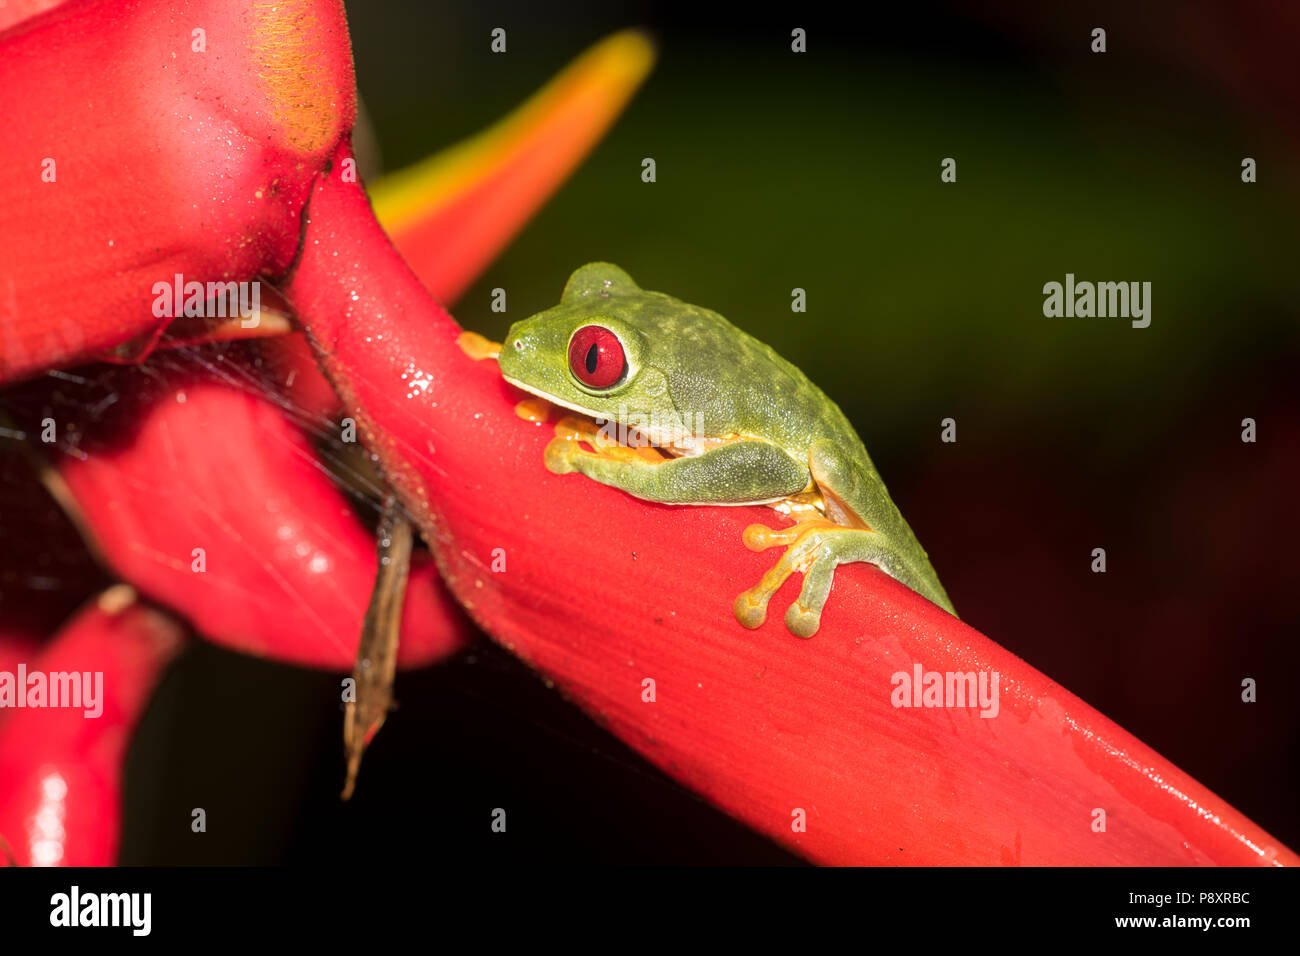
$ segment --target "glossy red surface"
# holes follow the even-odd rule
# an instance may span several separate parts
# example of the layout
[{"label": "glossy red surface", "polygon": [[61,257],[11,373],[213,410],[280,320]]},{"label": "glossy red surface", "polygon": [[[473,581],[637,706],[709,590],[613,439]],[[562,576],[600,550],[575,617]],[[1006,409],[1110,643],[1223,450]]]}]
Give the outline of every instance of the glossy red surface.
[{"label": "glossy red surface", "polygon": [[[649,504],[575,475],[554,476],[541,464],[551,428],[519,419],[512,410],[520,395],[502,382],[492,360],[473,362],[456,346],[457,324],[428,298],[386,241],[358,188],[326,175],[313,193],[303,255],[286,291],[309,328],[330,378],[361,418],[371,443],[439,552],[453,593],[497,640],[556,680],[563,692],[654,762],[737,817],[814,860],[829,863],[972,864],[1209,864],[1296,863],[1295,854],[1108,719],[993,642],[868,565],[842,566],[818,634],[809,641],[790,636],[777,613],[753,633],[739,626],[729,612],[734,596],[761,576],[771,557],[747,551],[740,537],[748,523],[774,521],[769,509],[668,507]],[[892,677],[917,665],[928,671],[997,671],[1001,710],[992,720],[953,708],[895,708]],[[787,582],[773,606],[777,611],[797,595],[798,579]],[[498,547],[506,552],[506,571],[493,573],[490,558]],[[1096,809],[1106,812],[1106,832],[1093,832]],[[655,681],[655,702],[642,699],[645,680]],[[601,515],[602,534],[588,534],[592,513]],[[799,810],[807,816],[806,833],[791,829]]]},{"label": "glossy red surface", "polygon": [[[378,562],[374,538],[318,461],[314,447],[281,409],[261,395],[206,378],[171,385],[146,398],[124,397],[115,436],[100,435],[87,454],[62,457],[59,469],[116,572],[142,592],[182,613],[205,638],[244,653],[347,673],[352,669]],[[425,665],[463,646],[470,631],[463,615],[451,600],[431,559],[417,555],[407,590],[398,660],[402,667]]]},{"label": "glossy red surface", "polygon": [[181,645],[182,628],[168,616],[133,601],[127,588],[119,586],[82,611],[37,654],[22,660],[28,673],[80,672],[101,675],[100,716],[87,716],[85,707],[0,709],[0,831],[20,865],[112,866],[117,856],[123,763],[133,730],[151,695],[157,680]]},{"label": "glossy red surface", "polygon": [[[299,213],[314,173],[352,126],[356,98],[343,5],[335,0],[288,0],[277,5],[248,6],[209,0],[182,0],[161,11],[157,5],[73,1],[16,25],[0,38],[0,125],[12,132],[0,158],[0,207],[6,212],[0,247],[8,284],[0,303],[0,383],[94,358],[128,360],[146,353],[170,318],[155,315],[155,284],[180,275],[194,281],[245,280],[284,273],[298,245]],[[204,51],[195,50],[194,25],[206,30]]]}]

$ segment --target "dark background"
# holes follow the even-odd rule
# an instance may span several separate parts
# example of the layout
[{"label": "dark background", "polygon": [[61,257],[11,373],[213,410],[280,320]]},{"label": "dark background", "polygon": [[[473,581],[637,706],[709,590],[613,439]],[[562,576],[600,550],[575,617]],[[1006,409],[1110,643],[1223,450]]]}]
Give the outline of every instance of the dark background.
[{"label": "dark background", "polygon": [[[1261,4],[1038,5],[914,4],[903,10],[723,10],[688,4],[432,4],[349,2],[358,82],[385,169],[398,169],[481,129],[515,106],[593,41],[625,25],[651,27],[661,47],[658,66],[609,137],[453,310],[464,326],[498,337],[508,322],[554,303],[570,270],[595,258],[621,263],[643,285],[716,309],[802,367],[850,415],[964,619],[1099,709],[1295,848],[1300,707],[1296,698],[1300,436],[1293,242],[1298,197],[1296,15]],[[357,796],[343,806],[338,677],[254,661],[197,642],[168,673],[136,736],[128,765],[123,863],[412,862],[797,862],[649,767],[486,638],[450,663],[398,676],[399,705],[366,757]],[[1072,272],[1080,279],[1151,281],[1152,326],[1133,330],[1125,319],[1045,319],[1041,286]],[[0,581],[4,608],[25,603],[55,620],[92,593],[74,555],[45,553],[49,579],[65,585],[29,595],[13,577]],[[50,506],[29,519],[28,547],[56,539],[59,520]],[[10,460],[0,477],[8,505],[27,492]],[[488,813],[508,808],[509,837],[489,833]],[[490,289],[507,288],[511,313],[490,313]],[[808,29],[808,54],[789,53],[791,27]],[[489,53],[489,31],[507,28],[509,53]],[[808,290],[808,314],[790,314],[790,289]],[[207,809],[208,834],[189,832],[191,807]],[[940,159],[957,158],[958,183],[940,183]],[[1089,52],[1092,27],[1107,28],[1108,53]],[[939,442],[940,419],[957,419],[958,443]],[[1242,157],[1258,160],[1259,183],[1240,182]],[[1259,680],[1259,702],[1240,702],[1242,678]],[[1108,573],[1090,573],[1092,548],[1106,548]],[[1242,418],[1257,419],[1258,443],[1240,442]],[[644,156],[656,158],[658,182],[639,181]]]}]

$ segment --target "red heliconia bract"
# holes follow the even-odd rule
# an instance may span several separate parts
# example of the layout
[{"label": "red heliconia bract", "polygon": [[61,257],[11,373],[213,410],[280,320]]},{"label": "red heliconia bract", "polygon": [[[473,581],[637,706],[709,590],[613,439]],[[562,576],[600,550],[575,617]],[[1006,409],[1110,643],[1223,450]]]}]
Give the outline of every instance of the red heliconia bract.
[{"label": "red heliconia bract", "polygon": [[[818,635],[803,641],[786,632],[780,610],[797,595],[798,580],[786,582],[764,627],[746,631],[731,616],[734,596],[757,581],[774,558],[745,549],[741,535],[748,523],[777,521],[768,509],[675,507],[650,504],[576,475],[555,476],[542,465],[551,427],[521,420],[512,408],[522,395],[503,383],[492,360],[473,361],[457,346],[458,326],[427,295],[387,242],[358,186],[328,174],[314,188],[301,257],[285,288],[321,356],[323,366],[439,554],[452,592],[496,639],[547,674],[589,713],[672,775],[752,826],[815,861],[848,863],[1000,864],[1234,864],[1298,862],[1290,850],[1112,722],[990,640],[869,565],[841,566]],[[912,675],[917,665],[925,671],[999,673],[1001,706],[996,719],[983,719],[975,709],[895,707],[894,674]],[[1097,807],[1108,814],[1104,832],[1094,830]]]},{"label": "red heliconia bract", "polygon": [[[157,680],[182,644],[182,627],[166,615],[136,602],[129,588],[117,585],[75,616],[36,656],[22,661],[27,674],[77,674],[82,706],[51,706],[48,687],[44,706],[0,709],[0,832],[20,865],[108,866],[117,860],[123,767],[134,727],[153,693]],[[86,699],[80,681],[89,678],[95,682],[94,701]]]},{"label": "red heliconia bract", "polygon": [[7,138],[0,156],[1,261],[5,263],[6,285],[0,300],[0,383],[93,358],[139,358],[170,320],[155,288],[158,283],[247,281],[284,274],[298,249],[302,209],[314,177],[353,125],[355,89],[344,9],[340,0],[283,0],[274,4],[230,3],[223,0],[181,0],[165,5],[114,0],[72,0],[17,24],[0,38],[0,124]]},{"label": "red heliconia bract", "polygon": [[[147,395],[124,395],[110,428],[101,423],[99,436],[83,441],[83,454],[59,459],[59,471],[113,569],[140,591],[182,613],[205,638],[243,652],[296,664],[346,672],[352,669],[378,561],[375,541],[329,475],[322,470],[311,443],[277,406],[258,393],[206,378],[183,378]],[[431,559],[416,556],[407,590],[397,662],[404,667],[424,665],[464,646],[470,633],[467,620],[451,600]]]},{"label": "red heliconia bract", "polygon": [[7,30],[24,20],[28,19],[59,5],[67,0],[8,0],[10,1],[0,6],[0,32]]}]

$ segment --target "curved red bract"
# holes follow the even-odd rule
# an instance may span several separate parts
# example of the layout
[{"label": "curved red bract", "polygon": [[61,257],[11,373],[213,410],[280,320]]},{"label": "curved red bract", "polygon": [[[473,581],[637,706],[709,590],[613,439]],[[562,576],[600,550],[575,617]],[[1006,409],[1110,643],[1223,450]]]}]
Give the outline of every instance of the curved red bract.
[{"label": "curved red bract", "polygon": [[[154,314],[155,284],[181,274],[188,281],[234,281],[283,274],[298,248],[300,212],[313,176],[351,128],[355,113],[355,87],[344,10],[339,0],[295,0],[248,6],[212,0],[181,0],[161,10],[150,4],[71,1],[6,31],[0,55],[0,126],[14,132],[0,156],[0,208],[6,211],[0,246],[8,283],[0,304],[0,383],[94,358],[126,360],[144,355],[170,319]],[[196,24],[205,31],[203,52],[194,50]]]},{"label": "curved red bract", "polygon": [[149,700],[159,676],[181,646],[181,626],[163,614],[134,602],[127,588],[118,587],[79,613],[38,654],[22,661],[29,673],[81,672],[102,675],[102,714],[88,718],[84,708],[44,707],[0,711],[0,831],[20,865],[105,866],[115,861],[117,853],[123,764],[134,727]]},{"label": "curved red bract", "polygon": [[[198,377],[171,384],[145,400],[128,395],[119,407],[115,430],[103,427],[84,455],[62,457],[59,470],[115,572],[143,592],[183,614],[205,638],[236,650],[299,665],[351,672],[378,563],[374,538],[317,460],[309,440],[264,396]],[[464,646],[471,631],[427,556],[416,557],[407,590],[398,660],[401,667],[423,666]]]},{"label": "curved red bract", "polygon": [[[541,464],[550,429],[514,415],[519,394],[502,382],[492,361],[473,362],[455,344],[460,327],[428,297],[387,243],[359,188],[327,174],[314,189],[303,255],[286,287],[336,388],[366,426],[367,437],[441,556],[452,592],[493,637],[547,674],[589,713],[672,775],[749,824],[816,861],[837,863],[1014,864],[1234,864],[1298,862],[1291,851],[1109,720],[987,638],[869,565],[841,566],[817,637],[804,641],[787,634],[778,612],[757,632],[740,627],[729,612],[734,596],[761,576],[772,558],[746,550],[740,537],[748,523],[773,521],[768,509],[674,507],[649,504],[576,475],[554,476]],[[919,665],[926,671],[998,671],[1002,713],[982,720],[974,711],[893,708],[891,677]],[[772,604],[778,611],[798,594],[792,579]],[[489,556],[504,547],[508,570],[494,574]],[[1097,807],[1110,821],[1104,834],[1091,829]],[[641,696],[647,678],[658,688],[653,704]],[[791,830],[799,810],[807,816],[807,832]],[[588,534],[592,513],[601,515],[601,534]]]}]

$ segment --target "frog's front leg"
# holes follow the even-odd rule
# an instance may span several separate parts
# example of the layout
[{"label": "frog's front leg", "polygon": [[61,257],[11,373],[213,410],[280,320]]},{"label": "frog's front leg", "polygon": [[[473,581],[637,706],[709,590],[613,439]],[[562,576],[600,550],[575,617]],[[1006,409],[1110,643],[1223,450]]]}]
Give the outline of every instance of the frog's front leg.
[{"label": "frog's front leg", "polygon": [[673,504],[733,504],[760,503],[779,500],[804,490],[809,485],[809,471],[774,445],[758,440],[740,440],[715,447],[698,455],[652,461],[621,448],[587,451],[573,438],[558,437],[549,443],[544,456],[547,468],[558,475],[575,471],[604,484],[614,486],[642,499]]}]

